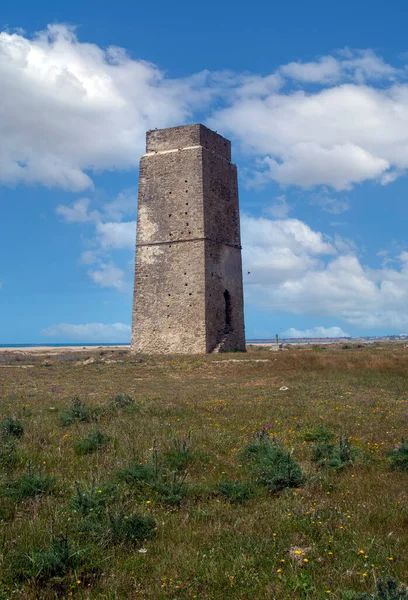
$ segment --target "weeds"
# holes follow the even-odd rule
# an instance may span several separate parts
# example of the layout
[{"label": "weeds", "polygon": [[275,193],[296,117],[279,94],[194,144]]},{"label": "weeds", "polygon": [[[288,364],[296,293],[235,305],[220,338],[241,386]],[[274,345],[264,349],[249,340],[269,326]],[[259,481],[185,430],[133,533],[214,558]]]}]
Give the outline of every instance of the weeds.
[{"label": "weeds", "polygon": [[390,466],[392,470],[407,471],[408,469],[408,443],[403,439],[399,445],[395,449],[388,453],[388,461]]},{"label": "weeds", "polygon": [[26,472],[16,479],[11,481],[6,485],[3,493],[13,501],[18,502],[28,499],[38,497],[51,491],[55,483],[55,479],[48,476],[44,473],[40,471],[32,471],[30,467],[29,467]]},{"label": "weeds", "polygon": [[328,442],[334,439],[335,435],[322,424],[321,424],[316,427],[310,431],[306,432],[304,439],[305,441],[324,442]]},{"label": "weeds", "polygon": [[352,465],[355,457],[355,452],[347,435],[342,435],[336,443],[330,443],[327,439],[323,439],[317,444],[312,447],[312,461],[320,467],[340,470],[347,466]]},{"label": "weeds", "polygon": [[16,465],[18,461],[16,450],[16,444],[14,439],[5,439],[0,437],[0,468],[6,470],[10,469]]},{"label": "weeds", "polygon": [[141,487],[152,484],[156,478],[156,473],[152,466],[148,464],[137,462],[131,462],[128,467],[124,468],[117,472],[117,478],[129,484],[131,484],[137,487]]},{"label": "weeds", "polygon": [[185,483],[187,473],[183,473],[181,474],[176,471],[175,473],[167,472],[161,473],[152,486],[152,491],[156,492],[156,498],[158,502],[160,502],[171,505],[179,505],[183,499],[187,494],[188,489]]},{"label": "weeds", "polygon": [[1,422],[0,427],[0,431],[2,431],[4,436],[17,438],[21,438],[24,432],[24,428],[21,422],[11,417],[8,417]]},{"label": "weeds", "polygon": [[111,439],[111,438],[97,429],[89,432],[87,436],[79,440],[75,444],[74,449],[77,455],[81,456],[88,455],[103,449],[107,446]]},{"label": "weeds", "polygon": [[173,447],[166,451],[163,457],[165,466],[171,470],[181,471],[186,469],[190,463],[194,461],[195,456],[191,449],[191,433],[189,432],[187,436],[181,439],[177,438],[173,439]]},{"label": "weeds", "polygon": [[26,579],[33,579],[39,582],[44,582],[56,577],[64,577],[80,564],[84,550],[80,551],[76,548],[72,547],[67,538],[63,536],[53,537],[51,543],[46,549],[34,549],[27,554],[23,554],[14,556],[11,562],[11,569],[12,579],[19,581]]},{"label": "weeds", "polygon": [[262,436],[247,445],[243,452],[243,456],[248,462],[250,470],[253,474],[258,482],[265,486],[272,492],[277,492],[285,488],[300,487],[305,481],[305,476],[297,462],[293,459],[292,452],[288,452],[278,444],[275,440],[268,437]]},{"label": "weeds", "polygon": [[361,594],[351,593],[347,595],[347,600],[408,600],[408,590],[406,586],[400,585],[392,578],[386,579],[379,579],[376,584],[376,590],[374,594]]},{"label": "weeds", "polygon": [[93,408],[88,407],[80,398],[76,397],[72,401],[70,409],[67,410],[61,413],[60,418],[60,424],[63,426],[67,426],[71,425],[76,422],[88,422],[95,421],[100,414],[100,410]]},{"label": "weeds", "polygon": [[106,508],[113,500],[113,486],[107,486],[98,487],[93,483],[89,488],[82,488],[76,482],[74,495],[72,497],[70,506],[74,512],[83,517],[87,516],[92,513],[98,515],[106,510]]},{"label": "weeds", "polygon": [[130,406],[134,405],[134,401],[132,397],[129,395],[120,393],[113,397],[111,401],[112,406],[122,409]]},{"label": "weeds", "polygon": [[254,494],[254,489],[249,483],[237,481],[230,481],[226,480],[219,484],[219,490],[223,497],[233,504],[243,504],[249,500]]},{"label": "weeds", "polygon": [[133,543],[151,538],[155,535],[156,527],[156,521],[151,517],[139,514],[140,513],[126,514],[123,510],[114,515],[109,515],[109,526],[108,533],[110,538],[113,543],[118,543],[123,541],[127,541]]}]

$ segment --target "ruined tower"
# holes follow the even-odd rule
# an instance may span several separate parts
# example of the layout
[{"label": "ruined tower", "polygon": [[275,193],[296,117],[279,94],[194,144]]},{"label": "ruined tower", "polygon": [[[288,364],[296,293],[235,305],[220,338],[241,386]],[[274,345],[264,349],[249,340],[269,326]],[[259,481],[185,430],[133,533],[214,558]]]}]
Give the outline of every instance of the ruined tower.
[{"label": "ruined tower", "polygon": [[132,333],[132,351],[147,353],[206,353],[231,350],[245,350],[241,252],[237,176],[236,166],[231,163],[231,145],[229,141],[200,124],[148,131],[146,138],[146,153],[140,161],[135,278]]}]

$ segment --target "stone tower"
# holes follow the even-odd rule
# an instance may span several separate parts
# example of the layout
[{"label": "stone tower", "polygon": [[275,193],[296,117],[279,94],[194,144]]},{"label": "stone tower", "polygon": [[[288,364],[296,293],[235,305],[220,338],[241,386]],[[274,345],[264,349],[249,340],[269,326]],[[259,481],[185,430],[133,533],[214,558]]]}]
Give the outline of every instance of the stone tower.
[{"label": "stone tower", "polygon": [[200,124],[148,131],[146,138],[146,154],[141,158],[140,169],[132,339],[132,351],[150,354],[167,353],[207,353],[231,350],[245,350],[242,274],[237,176],[236,166],[231,163],[231,145],[229,141]]}]

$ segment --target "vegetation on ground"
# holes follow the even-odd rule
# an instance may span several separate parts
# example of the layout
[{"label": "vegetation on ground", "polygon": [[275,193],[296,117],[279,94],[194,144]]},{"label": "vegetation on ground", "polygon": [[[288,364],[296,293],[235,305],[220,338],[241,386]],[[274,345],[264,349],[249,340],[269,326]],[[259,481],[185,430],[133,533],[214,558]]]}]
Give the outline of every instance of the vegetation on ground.
[{"label": "vegetation on ground", "polygon": [[343,349],[339,346],[294,348],[276,354],[260,348],[241,355],[139,357],[124,351],[96,350],[91,353],[69,352],[49,356],[0,353],[0,600],[65,598],[114,600],[141,598],[163,600],[306,600],[407,600],[408,564],[408,350],[399,345],[354,347]]}]

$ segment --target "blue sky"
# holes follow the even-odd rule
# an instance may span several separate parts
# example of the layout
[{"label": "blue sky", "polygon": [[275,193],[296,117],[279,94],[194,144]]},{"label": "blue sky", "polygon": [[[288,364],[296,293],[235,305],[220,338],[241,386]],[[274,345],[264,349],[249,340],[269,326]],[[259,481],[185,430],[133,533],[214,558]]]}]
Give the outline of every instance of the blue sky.
[{"label": "blue sky", "polygon": [[397,0],[389,11],[382,2],[302,2],[237,4],[231,2],[179,3],[84,2],[58,3],[42,0],[33,3],[25,0],[2,7],[0,42],[0,343],[107,342],[129,340],[138,168],[146,129],[201,121],[233,141],[233,157],[239,168],[244,269],[247,336],[367,334],[407,333],[408,271],[407,215],[408,167],[408,50],[405,40],[406,4]]}]

